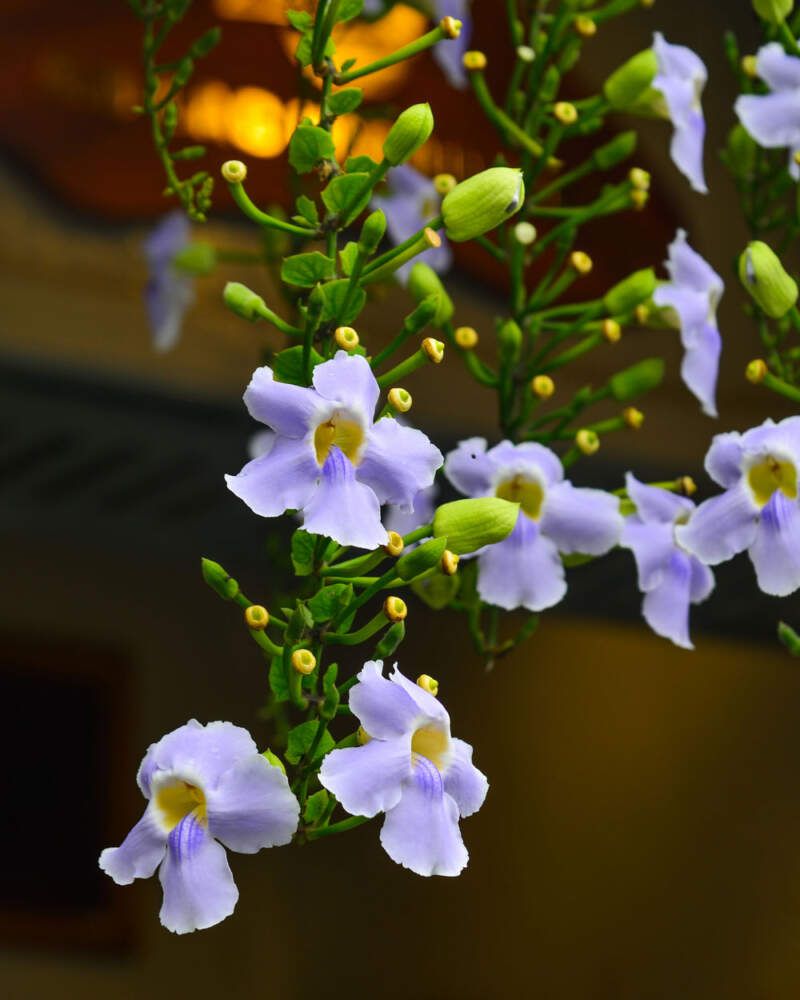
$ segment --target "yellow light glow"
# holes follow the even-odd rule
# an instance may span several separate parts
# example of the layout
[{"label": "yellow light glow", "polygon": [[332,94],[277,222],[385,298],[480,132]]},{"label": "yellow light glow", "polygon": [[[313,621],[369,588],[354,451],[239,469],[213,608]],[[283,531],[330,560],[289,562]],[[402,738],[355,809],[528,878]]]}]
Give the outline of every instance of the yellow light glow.
[{"label": "yellow light glow", "polygon": [[242,87],[234,93],[227,119],[229,140],[236,146],[245,152],[258,157],[271,158],[279,156],[286,146],[285,131],[283,125],[285,105],[276,95],[258,87]]},{"label": "yellow light glow", "polygon": [[[214,0],[213,7],[215,13],[218,17],[229,20],[235,20],[280,25],[287,25],[285,11],[287,7],[285,0]],[[306,3],[293,3],[288,5],[297,9],[309,9],[310,5]]]}]

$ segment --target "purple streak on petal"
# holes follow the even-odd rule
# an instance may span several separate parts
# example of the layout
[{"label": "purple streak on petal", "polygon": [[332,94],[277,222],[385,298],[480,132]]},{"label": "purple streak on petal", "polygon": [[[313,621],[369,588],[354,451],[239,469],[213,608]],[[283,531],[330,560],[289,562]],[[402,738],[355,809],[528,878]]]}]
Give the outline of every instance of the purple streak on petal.
[{"label": "purple streak on petal", "polygon": [[399,802],[402,792],[402,784],[410,778],[412,769],[411,756],[411,733],[388,740],[372,739],[362,747],[333,750],[325,756],[319,774],[319,780],[326,789],[334,794],[346,811],[352,815],[371,816],[391,809]]},{"label": "purple streak on petal", "polygon": [[705,458],[705,468],[710,477],[721,486],[727,489],[736,485],[741,478],[742,474],[741,468],[743,455],[741,436],[738,432],[727,432],[715,436]]},{"label": "purple streak on petal", "polygon": [[159,824],[152,805],[148,805],[141,819],[130,831],[120,846],[103,850],[99,859],[99,867],[119,885],[131,884],[135,878],[146,878],[152,876],[165,854],[167,836]]},{"label": "purple streak on petal", "polygon": [[244,402],[251,416],[283,436],[293,438],[303,438],[330,413],[330,408],[313,389],[276,381],[271,368],[264,366],[255,371],[244,394]]},{"label": "purple streak on petal", "polygon": [[257,514],[267,517],[278,516],[288,509],[301,509],[310,503],[318,488],[317,484],[322,471],[317,464],[311,441],[279,436],[268,453],[247,463],[238,474],[225,476],[227,487]]},{"label": "purple streak on petal", "polygon": [[697,604],[701,603],[708,598],[713,591],[715,586],[715,581],[713,573],[709,568],[699,561],[696,557],[692,556],[690,559],[691,568],[690,597],[692,603]]},{"label": "purple streak on petal", "polygon": [[642,608],[644,619],[655,633],[670,640],[681,648],[693,649],[689,636],[689,598],[691,574],[690,557],[675,549],[668,563],[659,584],[645,595]]},{"label": "purple streak on petal", "polygon": [[696,507],[691,500],[664,489],[647,485],[640,482],[630,471],[626,476],[626,489],[630,498],[636,506],[638,515],[644,522],[652,523],[672,524],[679,515],[691,513]]},{"label": "purple streak on petal", "polygon": [[450,718],[442,703],[438,699],[401,673],[395,665],[389,676],[391,682],[402,689],[416,705],[420,713],[424,715],[428,721],[436,723],[449,734]]},{"label": "purple streak on petal", "polygon": [[757,71],[762,80],[774,91],[800,89],[800,59],[795,56],[788,55],[781,44],[777,42],[772,42],[762,47],[757,54]]},{"label": "purple streak on petal", "polygon": [[749,551],[750,557],[756,572],[759,589],[772,596],[784,597],[794,593],[800,586],[800,508],[797,501],[789,499],[777,490],[763,509],[755,539]]},{"label": "purple streak on petal", "polygon": [[451,760],[444,774],[444,789],[455,801],[462,818],[473,814],[480,809],[487,795],[489,784],[485,775],[475,767],[472,761],[473,748],[461,739],[451,739]]},{"label": "purple streak on petal", "polygon": [[365,448],[356,474],[359,481],[371,487],[381,503],[399,504],[403,510],[410,511],[419,491],[432,485],[437,470],[442,464],[444,459],[441,453],[421,431],[403,425],[393,418],[379,419],[368,431]]},{"label": "purple streak on petal", "polygon": [[454,800],[444,792],[441,775],[433,764],[422,757],[418,757],[412,778],[403,785],[401,799],[387,814],[380,835],[381,842],[388,855],[397,863],[422,876],[440,875],[457,876],[467,864],[468,854],[462,840],[458,824],[458,809]]},{"label": "purple streak on petal", "polygon": [[342,545],[373,549],[388,542],[388,535],[381,522],[380,504],[374,491],[357,480],[353,465],[337,446],[332,446],[321,472],[321,477],[318,488],[304,508],[304,526],[306,531],[330,537]]},{"label": "purple streak on petal", "polygon": [[783,91],[762,95],[742,95],[735,102],[734,109],[741,123],[754,140],[760,145],[766,148],[794,147],[800,140],[800,90]]},{"label": "purple streak on petal", "polygon": [[619,511],[619,499],[609,494],[597,489],[575,488],[569,481],[550,486],[547,492],[541,522],[541,532],[553,541],[562,553],[604,554],[618,543],[624,521]]},{"label": "purple streak on petal", "polygon": [[532,611],[540,611],[555,605],[563,598],[567,590],[563,565],[554,543],[540,534],[538,526],[521,512],[510,536],[501,542],[487,548],[478,558],[478,593],[484,601],[508,610],[524,607]]},{"label": "purple streak on petal", "polygon": [[485,496],[491,492],[494,467],[492,460],[488,456],[486,439],[475,437],[460,442],[456,449],[449,453],[444,463],[444,474],[451,484],[464,495],[472,498]]},{"label": "purple streak on petal", "polygon": [[343,350],[338,350],[333,359],[318,365],[313,372],[313,384],[319,395],[330,401],[361,414],[365,428],[372,422],[380,389],[368,361],[361,355],[349,355]]},{"label": "purple streak on petal", "polygon": [[289,787],[285,774],[277,767],[272,766],[261,754],[257,753],[238,762],[227,772],[217,788],[209,790],[206,795],[209,833],[231,850],[243,853],[255,853],[260,849],[289,843],[297,827],[299,816],[299,804]]},{"label": "purple streak on petal", "polygon": [[681,375],[684,382],[701,404],[704,413],[711,417],[718,417],[715,400],[720,356],[722,347],[721,336],[716,326],[710,323],[705,323],[695,336],[691,344],[686,346],[681,368]]},{"label": "purple streak on petal", "polygon": [[414,499],[411,512],[407,512],[397,505],[391,505],[388,510],[384,519],[387,530],[396,532],[401,535],[405,535],[432,521],[435,510],[435,502],[439,492],[438,486],[434,483],[430,486],[419,491]]},{"label": "purple streak on petal", "polygon": [[715,565],[731,558],[751,546],[755,538],[758,521],[758,511],[744,483],[740,482],[720,495],[707,500],[698,507],[687,524],[676,527],[676,538],[680,545],[707,565]]},{"label": "purple streak on petal", "polygon": [[167,855],[160,869],[160,880],[165,894],[160,914],[161,923],[169,930],[181,934],[215,925],[233,913],[238,897],[238,892],[231,873],[224,848],[210,837],[208,832],[193,813],[186,816],[169,834]]},{"label": "purple streak on petal", "polygon": [[442,69],[451,86],[464,90],[469,82],[463,66],[463,55],[467,51],[472,33],[472,22],[470,14],[471,0],[434,0],[435,19],[439,21],[448,15],[462,21],[461,33],[457,39],[448,39],[435,46],[434,57]]},{"label": "purple streak on petal", "polygon": [[367,733],[372,737],[381,740],[396,738],[414,732],[421,712],[419,706],[402,688],[382,675],[382,661],[368,661],[358,675],[358,682],[352,689],[349,696],[349,706]]},{"label": "purple streak on petal", "polygon": [[637,567],[639,589],[644,593],[660,585],[671,557],[676,548],[672,525],[661,523],[646,523],[636,516],[627,517],[620,541],[621,546],[632,551]]}]

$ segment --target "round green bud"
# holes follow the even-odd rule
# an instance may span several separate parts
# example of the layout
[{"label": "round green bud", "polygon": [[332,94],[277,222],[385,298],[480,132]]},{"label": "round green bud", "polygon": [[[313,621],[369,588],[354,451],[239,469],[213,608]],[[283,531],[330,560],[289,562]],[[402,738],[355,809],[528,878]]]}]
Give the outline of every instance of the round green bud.
[{"label": "round green bud", "polygon": [[650,391],[658,386],[663,379],[665,365],[663,359],[658,358],[645,359],[611,377],[608,384],[613,398],[619,402],[627,402]]},{"label": "round green bud", "polygon": [[629,312],[652,297],[657,285],[656,275],[652,268],[646,268],[633,273],[611,288],[604,297],[603,302],[605,309],[611,316],[624,314]]},{"label": "round green bud", "polygon": [[793,9],[794,4],[794,0],[752,0],[752,5],[757,15],[764,20],[774,25],[779,25],[786,19]]},{"label": "round green bud", "polygon": [[611,169],[631,156],[635,152],[637,144],[637,133],[631,130],[619,134],[596,150],[593,155],[593,160],[598,169],[605,170]]},{"label": "round green bud", "polygon": [[204,581],[221,597],[226,600],[231,600],[238,594],[239,588],[238,582],[231,577],[221,565],[207,558],[201,558],[201,570]]},{"label": "round green bud", "polygon": [[737,175],[746,177],[751,176],[754,170],[757,150],[757,145],[755,141],[741,124],[737,123],[729,132],[726,147],[726,154],[728,162]]},{"label": "round green bud", "polygon": [[648,49],[635,55],[615,71],[604,83],[604,95],[611,105],[618,110],[631,109],[642,100],[650,88],[658,72],[658,61],[653,49]]},{"label": "round green bud", "polygon": [[395,570],[398,576],[405,581],[408,581],[429,569],[439,564],[447,547],[447,537],[432,538],[400,556],[395,565]]},{"label": "round green bud", "polygon": [[393,167],[406,162],[427,140],[433,131],[434,121],[429,103],[421,103],[410,107],[403,111],[392,126],[384,142],[383,149],[384,157]]},{"label": "round green bud", "polygon": [[265,308],[264,300],[245,285],[237,282],[227,282],[223,294],[223,300],[226,306],[234,313],[250,321],[254,322],[262,316],[262,312]]},{"label": "round green bud", "polygon": [[439,277],[431,267],[423,262],[417,262],[410,270],[408,280],[408,288],[415,301],[421,303],[432,295],[437,303],[436,311],[431,321],[435,326],[440,327],[451,320],[454,313],[454,305]]},{"label": "round green bud", "polygon": [[199,276],[208,275],[214,268],[217,261],[215,248],[211,245],[203,242],[189,243],[173,257],[172,263],[179,270],[188,274]]},{"label": "round green bud", "polygon": [[739,259],[739,277],[743,286],[763,312],[773,319],[781,318],[796,304],[798,297],[798,286],[792,277],[786,272],[777,256],[768,245],[760,241],[754,241],[749,244]]},{"label": "round green bud", "polygon": [[367,254],[372,254],[377,248],[383,238],[386,230],[387,222],[385,215],[382,210],[376,210],[369,215],[364,222],[358,243],[359,249]]},{"label": "round green bud", "polygon": [[504,167],[494,167],[475,175],[457,185],[444,199],[441,207],[447,236],[454,242],[464,242],[491,231],[518,211],[522,206],[526,194],[521,170]]},{"label": "round green bud", "polygon": [[512,320],[507,320],[498,327],[497,334],[500,359],[505,364],[512,364],[519,359],[523,338],[522,331],[517,323]]},{"label": "round green bud", "polygon": [[433,533],[436,538],[446,537],[448,549],[457,555],[473,552],[484,546],[502,541],[512,532],[517,520],[520,505],[497,497],[459,500],[442,505],[436,511],[433,522]]}]

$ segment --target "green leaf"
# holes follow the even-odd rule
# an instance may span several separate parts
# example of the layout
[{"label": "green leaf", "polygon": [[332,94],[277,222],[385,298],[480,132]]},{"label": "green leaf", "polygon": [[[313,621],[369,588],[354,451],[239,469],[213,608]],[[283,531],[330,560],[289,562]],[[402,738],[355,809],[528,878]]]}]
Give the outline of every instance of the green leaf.
[{"label": "green leaf", "polygon": [[[288,737],[288,744],[285,754],[286,759],[293,764],[298,764],[309,749],[314,739],[319,723],[316,719],[301,724],[290,731]],[[312,763],[319,760],[334,747],[335,743],[329,732],[326,731],[321,738],[313,759]]]},{"label": "green leaf", "polygon": [[[351,173],[338,176],[331,181],[322,193],[322,200],[331,213],[338,214],[347,206],[346,216],[340,221],[345,223],[355,218],[368,204],[372,193],[368,184],[365,188],[365,183],[368,179],[368,175],[364,173]],[[357,202],[352,200],[357,197]]]},{"label": "green leaf", "polygon": [[311,614],[306,606],[302,601],[298,599],[295,608],[289,618],[285,634],[286,643],[294,645],[301,642],[306,631],[312,628],[314,623]]},{"label": "green leaf", "polygon": [[301,576],[311,575],[313,569],[313,559],[316,540],[316,536],[298,528],[292,536],[291,545],[291,557],[296,575]]},{"label": "green leaf", "polygon": [[306,11],[287,9],[285,13],[288,21],[297,31],[305,31],[313,26],[313,19],[311,14]]},{"label": "green leaf", "polygon": [[374,656],[375,659],[383,659],[391,656],[402,642],[405,636],[405,621],[400,621],[395,623],[388,629],[375,647]]},{"label": "green leaf", "polygon": [[353,67],[358,60],[355,58],[351,58],[344,61],[341,66],[340,71],[344,73]]},{"label": "green leaf", "polygon": [[333,157],[335,149],[333,140],[329,132],[304,121],[294,132],[289,144],[289,161],[291,165],[298,173],[303,174],[310,172],[321,160]]},{"label": "green leaf", "polygon": [[[305,386],[306,382],[303,361],[303,345],[297,345],[286,349],[276,354],[273,360],[273,372],[278,381],[291,384]],[[324,359],[317,351],[312,348],[310,354],[312,368],[321,363]]]},{"label": "green leaf", "polygon": [[319,711],[322,719],[331,720],[335,717],[340,701],[340,694],[336,684],[338,673],[338,664],[332,663],[328,668],[323,678],[323,687],[324,699]]},{"label": "green leaf", "polygon": [[358,244],[350,240],[340,252],[340,260],[343,273],[347,276],[351,275],[358,252]]},{"label": "green leaf", "polygon": [[366,303],[366,292],[359,286],[355,291],[346,312],[342,311],[349,284],[348,279],[342,279],[318,286],[324,301],[322,321],[337,321],[339,325],[350,325],[355,321]]},{"label": "green leaf", "polygon": [[284,282],[297,286],[310,288],[319,282],[333,278],[335,271],[334,262],[319,251],[314,251],[309,253],[296,254],[285,259],[281,268],[281,277]]},{"label": "green leaf", "polygon": [[448,606],[458,592],[460,584],[460,578],[459,574],[451,576],[439,573],[411,584],[412,591],[426,604],[434,610],[440,610]]},{"label": "green leaf", "polygon": [[329,621],[350,604],[353,598],[353,589],[351,584],[338,583],[324,587],[313,597],[308,602],[308,607],[316,623]]},{"label": "green leaf", "polygon": [[[312,57],[313,31],[313,27],[303,31],[295,52],[295,56],[301,66],[305,67],[310,65]],[[324,49],[324,56],[329,57],[333,56],[335,52],[335,44],[332,38],[329,38]]]},{"label": "green leaf", "polygon": [[302,218],[313,226],[317,226],[319,222],[319,216],[317,207],[314,201],[305,195],[302,195],[297,198],[296,205],[298,211]]},{"label": "green leaf", "polygon": [[363,7],[364,0],[341,0],[337,14],[337,21],[340,22],[348,21],[361,14]]},{"label": "green leaf", "polygon": [[359,88],[347,88],[334,94],[329,98],[328,105],[331,112],[336,115],[343,115],[352,112],[362,103],[363,97],[363,91]]},{"label": "green leaf", "polygon": [[282,657],[276,655],[271,661],[269,673],[269,684],[275,698],[279,702],[283,702],[289,700],[289,692],[288,681],[284,667]]},{"label": "green leaf", "polygon": [[285,775],[286,770],[282,760],[268,747],[266,750],[262,752],[262,756],[271,764],[269,765],[279,768]]},{"label": "green leaf", "polygon": [[350,157],[345,161],[344,168],[346,173],[350,174],[358,172],[369,173],[377,166],[377,162],[368,155],[360,155],[358,156]]},{"label": "green leaf", "polygon": [[320,819],[328,806],[329,798],[327,791],[323,788],[309,797],[306,802],[304,813],[304,820],[308,823],[315,823]]}]

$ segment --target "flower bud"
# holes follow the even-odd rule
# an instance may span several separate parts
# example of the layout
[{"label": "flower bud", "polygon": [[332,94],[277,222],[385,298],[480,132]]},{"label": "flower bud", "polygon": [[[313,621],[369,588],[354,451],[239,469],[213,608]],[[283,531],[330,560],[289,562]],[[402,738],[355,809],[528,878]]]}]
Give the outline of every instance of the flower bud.
[{"label": "flower bud", "polygon": [[642,303],[635,308],[635,316],[637,323],[641,326],[646,326],[650,318],[650,307],[646,304]]},{"label": "flower bud", "polygon": [[617,373],[610,379],[608,384],[613,398],[619,402],[627,402],[650,391],[658,386],[664,378],[664,361],[660,358],[645,359],[622,371]]},{"label": "flower bud", "polygon": [[798,287],[795,281],[784,269],[778,257],[766,243],[755,241],[749,244],[739,259],[739,275],[741,283],[759,307],[769,316],[774,319],[782,318],[795,304],[798,298]]},{"label": "flower bud", "polygon": [[574,19],[573,23],[576,33],[585,38],[593,37],[597,31],[597,27],[596,22],[586,15],[580,15]]},{"label": "flower bud", "polygon": [[570,254],[569,260],[569,264],[579,275],[584,276],[588,275],[593,270],[593,262],[591,257],[583,251],[575,251]]},{"label": "flower bud", "polygon": [[457,328],[454,332],[454,338],[457,346],[464,350],[471,350],[475,348],[479,340],[478,332],[472,327],[463,326]]},{"label": "flower bud", "polygon": [[201,570],[204,581],[222,598],[228,600],[232,599],[239,593],[239,586],[237,581],[230,577],[221,565],[209,559],[201,558]]},{"label": "flower bud", "polygon": [[247,627],[253,630],[260,631],[264,630],[269,624],[269,613],[265,607],[258,605],[252,605],[245,609],[244,617]]},{"label": "flower bud", "polygon": [[291,656],[291,666],[297,672],[303,675],[310,675],[316,667],[316,658],[310,650],[302,648],[294,651]]},{"label": "flower bud", "polygon": [[264,299],[243,284],[236,282],[227,282],[223,294],[223,300],[226,306],[234,313],[252,322],[256,321],[262,314],[265,307]]},{"label": "flower bud", "polygon": [[437,309],[432,321],[435,326],[440,327],[449,322],[454,313],[454,305],[439,277],[429,265],[421,261],[414,264],[409,273],[407,287],[413,298],[419,303],[431,296],[435,296],[437,303]]},{"label": "flower bud", "polygon": [[608,318],[602,321],[601,329],[603,337],[608,343],[615,344],[621,339],[622,331],[620,323],[612,318]]},{"label": "flower bud", "polygon": [[448,576],[453,576],[457,571],[458,565],[461,557],[448,549],[445,550],[440,561],[440,569],[442,573]]},{"label": "flower bud", "polygon": [[355,349],[359,344],[359,337],[355,329],[345,326],[335,328],[334,335],[334,339],[337,345],[344,350],[351,351]]},{"label": "flower bud", "polygon": [[645,417],[643,412],[633,407],[628,407],[622,412],[623,419],[627,427],[633,430],[639,430],[643,425]]},{"label": "flower bud", "polygon": [[585,428],[578,431],[575,437],[575,443],[578,449],[585,455],[589,456],[594,454],[600,449],[600,438],[594,431]]},{"label": "flower bud", "polygon": [[383,607],[383,611],[386,617],[392,622],[396,623],[404,620],[407,615],[407,607],[404,601],[400,598],[396,596],[388,596],[384,602]]},{"label": "flower bud", "polygon": [[576,123],[578,119],[578,112],[574,105],[569,102],[562,101],[555,104],[553,110],[554,116],[559,123],[566,126],[571,125]]},{"label": "flower bud", "polygon": [[203,242],[191,243],[178,252],[172,259],[173,265],[181,271],[196,276],[203,276],[211,273],[217,262],[216,249],[211,245]]},{"label": "flower bud", "polygon": [[423,674],[418,677],[416,681],[417,685],[435,697],[438,695],[439,683],[436,679],[426,674]]},{"label": "flower bud", "polygon": [[630,192],[630,199],[634,210],[641,211],[645,208],[649,200],[649,191],[635,188]]},{"label": "flower bud", "polygon": [[752,0],[752,5],[757,15],[764,20],[774,25],[779,25],[786,19],[793,9],[794,4],[794,0]]},{"label": "flower bud", "polygon": [[448,39],[456,39],[460,36],[463,25],[462,21],[451,16],[444,16],[438,24]]},{"label": "flower bud", "polygon": [[651,87],[658,72],[658,61],[653,49],[648,49],[635,55],[615,71],[606,81],[604,87],[604,95],[615,110],[625,110],[633,108],[644,96]]},{"label": "flower bud", "polygon": [[436,190],[440,195],[444,196],[454,189],[457,184],[457,180],[452,174],[446,173],[442,173],[434,176],[433,183]]},{"label": "flower bud", "polygon": [[247,167],[242,161],[236,160],[230,160],[222,164],[221,173],[224,180],[229,183],[242,183],[246,180],[247,174]]},{"label": "flower bud", "polygon": [[534,49],[527,45],[519,45],[516,50],[516,54],[521,61],[530,64],[535,60],[536,54]]},{"label": "flower bud", "polygon": [[737,123],[729,132],[726,147],[727,161],[739,176],[751,176],[754,170],[758,147],[755,141],[741,124]]},{"label": "flower bud", "polygon": [[429,103],[421,103],[412,106],[403,111],[389,130],[383,145],[384,158],[393,166],[404,164],[427,140],[433,131],[434,121]]},{"label": "flower bud", "polygon": [[385,215],[382,210],[376,210],[369,215],[364,222],[358,243],[359,250],[366,254],[372,254],[377,248],[383,238],[386,230],[387,222]]},{"label": "flower bud", "polygon": [[531,380],[531,391],[540,399],[545,400],[550,398],[555,393],[555,384],[552,378],[547,375],[538,375]]},{"label": "flower bud", "polygon": [[412,396],[408,391],[400,387],[393,387],[387,395],[389,404],[398,412],[405,413],[411,409],[412,403]]},{"label": "flower bud", "polygon": [[611,288],[604,297],[603,301],[606,311],[612,315],[624,314],[633,310],[636,306],[652,297],[657,285],[657,280],[653,268],[646,268],[633,273]]},{"label": "flower bud", "polygon": [[765,361],[760,359],[755,359],[748,363],[745,370],[745,376],[748,381],[754,384],[760,384],[768,373],[768,367]]},{"label": "flower bud", "polygon": [[383,550],[389,555],[395,557],[400,555],[404,548],[404,542],[402,537],[397,531],[388,531],[388,542],[383,546]]},{"label": "flower bud", "polygon": [[383,659],[392,655],[402,642],[405,637],[405,622],[401,620],[394,623],[385,631],[382,637],[376,646],[374,652],[374,659]]},{"label": "flower bud", "polygon": [[487,58],[483,52],[476,50],[471,50],[464,53],[462,59],[462,63],[465,70],[470,71],[481,71],[485,69],[487,64]]},{"label": "flower bud", "polygon": [[524,246],[528,246],[533,244],[537,237],[537,231],[534,225],[526,221],[518,223],[514,228],[513,233],[518,243]]},{"label": "flower bud", "polygon": [[502,362],[507,365],[516,362],[520,355],[523,337],[522,332],[518,324],[512,320],[507,320],[500,325],[497,332],[499,355]]},{"label": "flower bud", "polygon": [[426,541],[413,548],[399,558],[395,566],[396,573],[402,580],[407,581],[438,565],[447,546],[447,538],[434,538]]},{"label": "flower bud", "polygon": [[421,348],[426,355],[429,361],[435,364],[439,364],[443,361],[445,347],[444,343],[428,336],[422,341]]},{"label": "flower bud", "polygon": [[649,191],[651,180],[651,175],[646,171],[638,167],[634,167],[629,171],[628,178],[635,189],[643,191]]},{"label": "flower bud", "polygon": [[437,509],[433,521],[433,536],[446,538],[448,549],[455,554],[462,555],[501,541],[509,535],[515,526],[520,505],[495,497],[459,500],[444,504]]},{"label": "flower bud", "polygon": [[505,167],[493,167],[473,176],[457,185],[442,201],[442,213],[448,237],[455,242],[464,242],[491,231],[522,208],[525,192],[522,171]]},{"label": "flower bud", "polygon": [[633,154],[637,145],[637,134],[633,131],[627,131],[617,135],[613,139],[601,146],[594,152],[592,159],[595,165],[602,170],[608,170],[618,165]]}]

